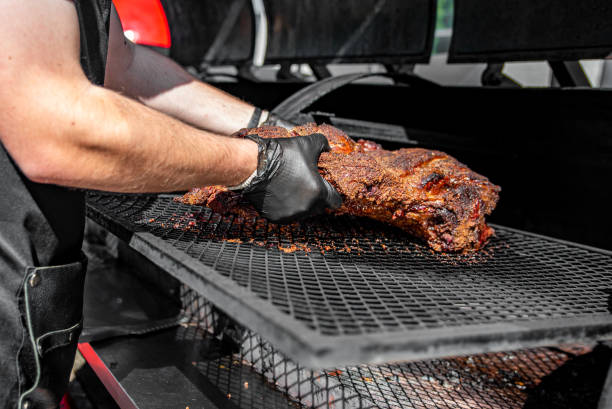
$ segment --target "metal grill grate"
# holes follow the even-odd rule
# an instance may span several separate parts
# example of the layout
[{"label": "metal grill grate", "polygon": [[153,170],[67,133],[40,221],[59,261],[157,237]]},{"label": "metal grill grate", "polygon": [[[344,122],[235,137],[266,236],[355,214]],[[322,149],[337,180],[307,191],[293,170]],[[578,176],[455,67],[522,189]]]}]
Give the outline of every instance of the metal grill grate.
[{"label": "metal grill grate", "polygon": [[201,279],[200,292],[243,324],[254,325],[256,330],[288,354],[309,365],[335,364],[435,356],[511,346],[515,347],[607,335],[612,332],[612,318],[609,307],[612,288],[612,257],[610,253],[497,226],[497,236],[483,251],[469,255],[449,255],[437,254],[400,231],[369,220],[346,217],[321,217],[306,223],[281,226],[269,224],[263,219],[247,220],[215,214],[206,208],[177,204],[169,197],[92,194],[89,198],[89,215],[116,233],[132,240],[131,245],[175,275],[186,269],[189,273],[179,278],[193,286]]},{"label": "metal grill grate", "polygon": [[[264,395],[253,393],[260,388],[272,386],[284,393],[296,407],[345,409],[352,408],[414,408],[425,409],[434,408],[506,409],[530,407],[559,409],[579,407],[595,407],[605,377],[612,352],[608,349],[602,350],[585,345],[575,344],[557,348],[540,348],[377,366],[360,366],[314,371],[302,367],[285,357],[254,332],[246,330],[239,335],[239,350],[233,354],[192,363],[238,407],[253,408],[288,407],[280,401],[264,401]],[[209,333],[214,333],[215,309],[193,291],[183,287],[183,299],[186,313],[191,319],[187,326],[199,328]],[[549,380],[556,378],[558,382],[550,384]]]}]

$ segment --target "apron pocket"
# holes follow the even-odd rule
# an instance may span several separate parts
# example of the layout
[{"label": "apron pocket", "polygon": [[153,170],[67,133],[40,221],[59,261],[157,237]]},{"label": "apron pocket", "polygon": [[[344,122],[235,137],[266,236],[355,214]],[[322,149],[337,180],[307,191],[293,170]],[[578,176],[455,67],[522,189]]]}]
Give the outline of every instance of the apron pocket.
[{"label": "apron pocket", "polygon": [[22,408],[26,401],[31,402],[25,406],[37,408],[55,407],[65,391],[75,355],[78,338],[82,329],[83,294],[86,265],[86,258],[83,256],[81,261],[64,265],[43,267],[28,267],[23,287],[23,297],[26,325],[36,364],[36,374],[30,377],[34,384],[22,394],[20,399]]}]

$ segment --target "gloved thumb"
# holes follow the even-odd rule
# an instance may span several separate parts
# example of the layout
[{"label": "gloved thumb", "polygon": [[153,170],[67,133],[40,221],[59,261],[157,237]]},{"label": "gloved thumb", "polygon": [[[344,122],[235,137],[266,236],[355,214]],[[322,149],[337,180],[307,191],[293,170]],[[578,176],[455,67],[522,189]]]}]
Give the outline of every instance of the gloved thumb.
[{"label": "gloved thumb", "polygon": [[326,180],[322,178],[324,186],[324,198],[325,206],[332,209],[336,209],[340,207],[343,203],[342,198],[338,191]]}]

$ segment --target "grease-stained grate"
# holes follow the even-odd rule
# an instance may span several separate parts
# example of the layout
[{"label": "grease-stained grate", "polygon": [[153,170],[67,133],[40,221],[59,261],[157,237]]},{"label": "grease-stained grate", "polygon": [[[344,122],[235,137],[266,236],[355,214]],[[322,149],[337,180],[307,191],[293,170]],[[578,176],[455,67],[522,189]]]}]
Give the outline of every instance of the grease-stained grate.
[{"label": "grease-stained grate", "polygon": [[[198,369],[239,407],[270,407],[253,397],[253,389],[259,385],[271,385],[285,394],[297,407],[346,409],[351,408],[392,408],[445,409],[458,408],[475,409],[556,408],[595,407],[607,373],[612,351],[607,347],[576,344],[553,348],[537,348],[413,362],[370,366],[365,365],[316,371],[306,369],[287,358],[254,332],[233,327],[231,331],[239,346],[233,354],[194,363]],[[219,324],[213,307],[193,291],[184,287],[182,292],[186,315],[191,318],[190,324],[209,333],[219,333]],[[253,372],[261,377],[258,381]]]},{"label": "grease-stained grate", "polygon": [[[400,231],[366,219],[324,216],[299,224],[276,226],[261,219],[247,220],[215,214],[206,208],[175,203],[170,196],[141,196],[94,194],[89,196],[89,215],[120,235],[129,232],[146,232],[160,239],[157,251],[189,256],[192,271],[194,265],[226,279],[226,296],[231,297],[232,287],[248,290],[235,296],[257,313],[275,317],[274,324],[294,333],[307,345],[323,340],[328,351],[345,352],[341,359],[350,359],[349,345],[359,343],[362,354],[351,359],[365,361],[376,355],[376,342],[403,344],[390,353],[396,358],[411,347],[411,335],[419,334],[419,345],[434,346],[440,340],[438,352],[419,351],[418,356],[460,352],[472,341],[478,344],[499,342],[517,346],[541,342],[609,334],[612,330],[609,298],[612,293],[612,257],[610,253],[497,226],[497,235],[483,251],[468,255],[437,254]],[[278,326],[273,330],[254,328],[270,339],[269,334],[278,330]],[[236,319],[246,321],[239,310],[233,310]],[[259,304],[247,305],[254,299]],[[216,304],[221,301],[207,297]]]}]

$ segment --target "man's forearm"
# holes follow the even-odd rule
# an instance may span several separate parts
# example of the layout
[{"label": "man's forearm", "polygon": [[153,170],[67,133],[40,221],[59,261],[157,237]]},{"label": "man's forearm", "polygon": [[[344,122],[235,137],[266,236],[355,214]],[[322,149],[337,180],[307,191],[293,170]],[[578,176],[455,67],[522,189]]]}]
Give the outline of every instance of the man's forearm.
[{"label": "man's forearm", "polygon": [[[254,170],[257,164],[257,148],[254,142],[247,140],[227,138],[193,128],[134,101],[102,88],[90,86],[79,96],[78,102],[60,116],[46,119],[53,121],[53,129],[36,129],[44,124],[44,115],[40,117],[41,125],[33,124],[30,131],[37,134],[46,133],[45,137],[38,140],[36,150],[27,152],[11,152],[26,174],[35,181],[75,187],[125,192],[151,192],[170,191],[211,184],[235,185],[247,178]],[[49,100],[39,102],[51,104],[65,89],[58,89]],[[57,109],[49,106],[47,112],[58,115]],[[21,135],[25,138],[35,135]]]},{"label": "man's forearm", "polygon": [[112,91],[92,85],[85,76],[79,61],[79,29],[77,12],[71,2],[51,0],[9,0],[0,16],[0,36],[4,57],[0,59],[0,102],[0,140],[25,175],[35,181],[76,187],[127,192],[170,191],[211,184],[237,185],[251,175],[257,165],[257,146],[253,141],[221,137],[192,127]]},{"label": "man's forearm", "polygon": [[[221,134],[227,135],[247,126],[254,110],[253,106],[216,88],[195,79],[181,67],[172,60],[144,47],[136,45],[128,45],[133,48],[130,53],[130,63],[126,66],[121,66],[121,61],[118,68],[107,70],[107,77],[106,86],[138,100],[152,108],[172,116],[201,129],[205,129]],[[110,51],[108,60],[115,64],[111,59],[120,57],[115,56]]]}]

